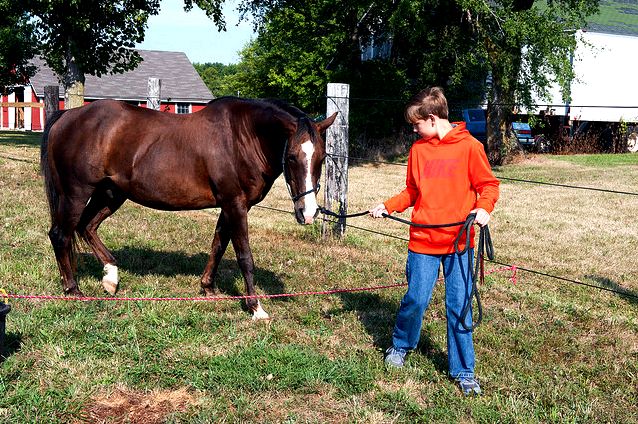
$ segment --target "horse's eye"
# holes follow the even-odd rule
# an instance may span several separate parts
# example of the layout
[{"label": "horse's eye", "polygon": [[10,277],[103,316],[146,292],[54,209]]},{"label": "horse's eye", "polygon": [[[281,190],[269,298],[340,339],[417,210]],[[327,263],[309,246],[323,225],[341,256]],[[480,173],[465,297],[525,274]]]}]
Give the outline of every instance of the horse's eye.
[{"label": "horse's eye", "polygon": [[297,157],[293,155],[288,155],[287,157],[287,161],[290,162],[295,163],[297,161]]}]

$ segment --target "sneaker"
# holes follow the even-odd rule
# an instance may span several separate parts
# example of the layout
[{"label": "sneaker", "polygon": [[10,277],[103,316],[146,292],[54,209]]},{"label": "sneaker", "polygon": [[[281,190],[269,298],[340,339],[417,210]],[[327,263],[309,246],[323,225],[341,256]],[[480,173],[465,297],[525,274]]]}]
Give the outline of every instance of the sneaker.
[{"label": "sneaker", "polygon": [[481,390],[480,386],[478,382],[475,378],[471,377],[461,377],[456,380],[458,383],[460,388],[464,395],[468,396],[469,395],[481,395]]},{"label": "sneaker", "polygon": [[401,368],[404,366],[405,358],[407,352],[404,350],[395,348],[392,346],[386,350],[386,356],[384,361],[387,367],[394,368]]}]

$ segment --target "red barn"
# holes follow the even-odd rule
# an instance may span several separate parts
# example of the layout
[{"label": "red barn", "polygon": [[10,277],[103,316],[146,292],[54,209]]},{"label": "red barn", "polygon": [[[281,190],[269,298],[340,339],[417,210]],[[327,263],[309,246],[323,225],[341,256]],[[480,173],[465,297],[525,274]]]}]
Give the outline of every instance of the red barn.
[{"label": "red barn", "polygon": [[[139,106],[146,107],[148,92],[148,78],[157,78],[161,79],[161,110],[170,113],[191,113],[201,109],[214,98],[185,54],[181,52],[151,51],[138,50],[143,60],[136,69],[122,74],[106,75],[99,77],[86,75],[84,99],[86,103],[99,99],[115,99]],[[58,85],[60,93],[60,109],[64,109],[64,89],[61,85],[58,78],[42,59],[36,58],[31,62],[39,69],[26,85],[16,87],[12,94],[2,95],[0,111],[0,129],[20,129],[42,131],[45,120],[44,111],[44,86]]]}]

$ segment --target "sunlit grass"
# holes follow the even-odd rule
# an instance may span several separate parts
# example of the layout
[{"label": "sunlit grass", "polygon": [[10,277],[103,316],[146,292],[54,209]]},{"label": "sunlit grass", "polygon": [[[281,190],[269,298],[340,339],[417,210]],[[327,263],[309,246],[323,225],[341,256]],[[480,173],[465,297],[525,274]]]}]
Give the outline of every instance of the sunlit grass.
[{"label": "sunlit grass", "polygon": [[[0,422],[220,422],[636,422],[635,389],[638,385],[638,264],[635,260],[638,232],[635,220],[637,197],[552,187],[503,180],[500,200],[490,225],[499,261],[619,290],[634,297],[600,291],[520,271],[514,284],[508,272],[490,274],[481,290],[485,310],[484,323],[476,330],[477,370],[485,394],[477,399],[464,399],[446,375],[444,291],[440,284],[425,318],[421,341],[402,372],[387,373],[381,365],[403,289],[261,300],[273,320],[254,323],[239,300],[211,302],[82,302],[13,300],[7,320],[8,357],[0,366]],[[249,216],[258,294],[270,294],[379,286],[403,282],[407,227],[394,221],[352,218],[344,240],[321,241],[319,226],[299,227],[289,213],[254,207]],[[158,212],[128,203],[102,226],[100,235],[121,263],[121,296],[197,296],[218,211]],[[61,294],[59,276],[48,239],[49,218],[38,170],[38,139],[16,141],[0,132],[0,287],[14,294]],[[636,191],[638,174],[632,155],[597,158],[540,156],[496,170],[500,176]],[[349,212],[363,211],[402,189],[405,179],[405,167],[379,164],[353,165],[349,172]],[[218,284],[223,295],[243,294],[245,288],[231,247],[220,265]],[[84,248],[78,267],[81,289],[88,295],[102,296],[100,265]],[[262,205],[291,212],[291,200],[280,179]]]}]

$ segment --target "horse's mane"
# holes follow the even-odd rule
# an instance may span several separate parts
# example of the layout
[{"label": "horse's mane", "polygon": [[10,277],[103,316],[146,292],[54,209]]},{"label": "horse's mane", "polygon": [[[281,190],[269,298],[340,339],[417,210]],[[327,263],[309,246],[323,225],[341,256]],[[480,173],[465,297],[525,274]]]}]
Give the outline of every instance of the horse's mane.
[{"label": "horse's mane", "polygon": [[279,99],[271,98],[266,99],[262,100],[266,102],[274,105],[288,113],[297,119],[298,124],[297,127],[296,135],[299,136],[304,133],[307,133],[311,135],[313,143],[316,139],[316,131],[313,125],[312,126],[312,121],[305,112],[283,100]]},{"label": "horse's mane", "polygon": [[287,112],[298,119],[308,116],[298,108],[283,100],[274,98],[267,98],[262,101],[272,104],[283,110]]},{"label": "horse's mane", "polygon": [[275,98],[253,99],[248,99],[231,96],[223,96],[209,101],[208,105],[219,101],[232,99],[258,103],[260,102],[269,104],[282,111],[290,115],[298,121],[296,135],[298,136],[304,133],[310,134],[314,142],[317,136],[311,118],[309,118],[307,114],[300,109],[284,100]]}]

